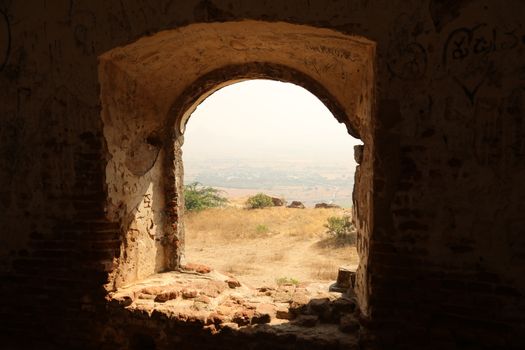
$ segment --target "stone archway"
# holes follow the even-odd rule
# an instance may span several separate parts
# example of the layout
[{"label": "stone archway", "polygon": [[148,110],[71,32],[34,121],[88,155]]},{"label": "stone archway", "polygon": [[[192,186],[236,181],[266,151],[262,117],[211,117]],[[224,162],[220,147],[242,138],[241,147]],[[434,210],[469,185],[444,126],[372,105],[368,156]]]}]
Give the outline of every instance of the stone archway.
[{"label": "stone archway", "polygon": [[358,251],[362,260],[356,282],[361,306],[366,310],[368,290],[367,273],[368,241],[371,230],[373,166],[370,155],[374,147],[373,138],[374,66],[375,45],[366,39],[345,35],[332,30],[285,23],[271,23],[256,21],[235,22],[196,24],[146,37],[126,46],[113,49],[100,57],[99,77],[101,85],[102,117],[108,153],[106,180],[108,188],[107,216],[112,220],[120,222],[123,240],[121,253],[111,278],[111,285],[116,286],[144,277],[152,273],[177,268],[180,264],[184,249],[184,229],[180,219],[183,214],[181,149],[185,122],[195,107],[205,98],[218,89],[236,81],[259,78],[287,81],[306,88],[324,102],[340,122],[345,123],[350,134],[361,138],[366,146],[363,157],[356,173],[354,209],[358,231]]}]

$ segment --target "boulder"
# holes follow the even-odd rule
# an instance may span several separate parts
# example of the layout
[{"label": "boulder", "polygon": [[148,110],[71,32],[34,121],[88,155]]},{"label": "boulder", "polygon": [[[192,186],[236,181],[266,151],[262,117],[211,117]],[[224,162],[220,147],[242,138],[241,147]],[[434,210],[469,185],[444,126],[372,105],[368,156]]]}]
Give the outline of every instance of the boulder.
[{"label": "boulder", "polygon": [[290,312],[295,313],[293,314],[298,315],[302,313],[307,310],[307,307],[310,300],[305,292],[297,292],[292,295],[289,310],[290,308]]},{"label": "boulder", "polygon": [[229,288],[233,289],[241,286],[241,283],[236,279],[232,277],[229,278],[225,280],[227,281],[225,281],[228,285]]},{"label": "boulder", "polygon": [[211,272],[212,269],[211,268],[207,266],[202,264],[188,263],[188,264],[181,266],[182,270],[187,271],[198,272],[196,273],[206,274],[210,272]]},{"label": "boulder", "polygon": [[290,205],[287,206],[287,208],[293,208],[304,209],[305,207],[303,203],[299,201],[292,201]]},{"label": "boulder", "polygon": [[330,302],[329,298],[319,298],[310,300],[308,305],[310,310],[312,314],[322,315],[327,312],[330,308]]},{"label": "boulder", "polygon": [[250,324],[255,314],[255,310],[245,309],[241,309],[234,313],[232,320],[235,323],[240,326],[244,326]]},{"label": "boulder", "polygon": [[279,319],[285,319],[289,320],[293,319],[295,315],[294,314],[290,312],[288,304],[281,304],[281,303],[277,305],[276,314],[276,318]]},{"label": "boulder", "polygon": [[180,290],[174,289],[170,289],[172,290],[168,290],[159,294],[155,297],[154,301],[157,302],[163,303],[169,300],[171,300],[175,299],[181,294]]},{"label": "boulder", "polygon": [[284,206],[285,203],[284,202],[282,199],[275,197],[271,197],[271,199],[274,207],[275,206]]},{"label": "boulder", "polygon": [[116,294],[112,297],[112,301],[117,304],[121,306],[126,307],[130,305],[134,302],[135,297],[135,293],[131,292],[127,293],[124,293]]},{"label": "boulder", "polygon": [[263,303],[256,306],[256,310],[254,315],[251,321],[252,324],[261,324],[270,323],[271,319],[276,316],[276,306],[272,304],[264,303]]},{"label": "boulder", "polygon": [[184,300],[185,299],[189,299],[196,298],[198,294],[198,291],[194,289],[187,288],[183,288],[185,289],[182,289],[181,294]]},{"label": "boulder", "polygon": [[330,204],[322,202],[323,203],[319,203],[315,204],[315,208],[340,208],[340,206],[335,204]]}]

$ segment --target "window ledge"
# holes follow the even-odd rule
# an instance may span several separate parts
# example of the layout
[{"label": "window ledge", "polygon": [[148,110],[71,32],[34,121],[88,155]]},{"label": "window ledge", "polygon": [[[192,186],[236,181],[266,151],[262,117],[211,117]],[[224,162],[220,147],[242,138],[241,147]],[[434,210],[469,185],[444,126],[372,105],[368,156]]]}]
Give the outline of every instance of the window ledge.
[{"label": "window ledge", "polygon": [[213,335],[227,331],[241,334],[251,334],[258,333],[276,336],[282,335],[315,343],[328,341],[336,345],[356,343],[359,326],[355,297],[336,292],[327,292],[327,284],[315,283],[304,285],[284,285],[272,287],[252,288],[239,282],[234,278],[212,270],[199,268],[200,265],[190,270],[163,273],[154,275],[124,287],[108,295],[109,308],[124,309],[137,316],[163,320],[172,324],[198,327]]}]

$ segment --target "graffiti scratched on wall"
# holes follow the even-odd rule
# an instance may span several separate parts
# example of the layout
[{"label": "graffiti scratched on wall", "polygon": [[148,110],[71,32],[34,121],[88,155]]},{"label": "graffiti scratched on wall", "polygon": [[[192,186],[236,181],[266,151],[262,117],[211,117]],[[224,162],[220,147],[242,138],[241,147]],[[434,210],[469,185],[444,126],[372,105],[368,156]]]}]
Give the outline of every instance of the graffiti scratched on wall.
[{"label": "graffiti scratched on wall", "polygon": [[517,28],[511,29],[503,29],[490,26],[486,24],[480,24],[472,27],[461,27],[451,31],[444,45],[442,61],[447,73],[462,89],[466,96],[473,106],[478,90],[486,83],[492,80],[496,80],[499,74],[496,69],[493,56],[498,53],[506,53],[519,47],[524,41]]}]

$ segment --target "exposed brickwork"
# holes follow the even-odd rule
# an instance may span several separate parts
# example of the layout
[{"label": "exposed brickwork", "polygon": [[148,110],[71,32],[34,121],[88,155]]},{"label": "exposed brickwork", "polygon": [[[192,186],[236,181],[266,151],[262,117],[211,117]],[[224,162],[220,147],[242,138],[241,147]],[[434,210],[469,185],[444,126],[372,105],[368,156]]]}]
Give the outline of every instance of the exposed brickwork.
[{"label": "exposed brickwork", "polygon": [[[169,349],[173,347],[208,349],[226,348],[255,339],[264,339],[268,342],[253,345],[258,348],[264,345],[279,349],[311,348],[334,349],[358,349],[360,324],[358,320],[358,309],[352,291],[347,289],[345,293],[328,292],[328,283],[306,283],[300,286],[286,285],[253,289],[209,268],[201,266],[191,266],[192,270],[159,274],[120,289],[110,295],[108,322],[102,336],[102,347],[128,349],[135,346],[136,337],[154,344],[157,349]],[[200,339],[196,340],[190,338],[196,336]],[[141,323],[145,326],[137,328]]]}]

